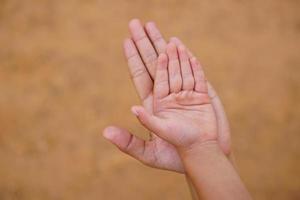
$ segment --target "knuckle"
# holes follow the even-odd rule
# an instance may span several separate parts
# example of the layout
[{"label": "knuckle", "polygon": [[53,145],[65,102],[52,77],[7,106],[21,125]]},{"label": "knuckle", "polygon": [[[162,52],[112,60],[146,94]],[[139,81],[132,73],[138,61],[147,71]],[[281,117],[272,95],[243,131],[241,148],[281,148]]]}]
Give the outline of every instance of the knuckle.
[{"label": "knuckle", "polygon": [[156,53],[152,52],[147,53],[144,57],[144,60],[147,65],[149,65],[153,64],[157,61],[157,57]]},{"label": "knuckle", "polygon": [[153,37],[152,41],[153,39],[153,43],[159,42],[159,41],[163,40],[163,38],[159,33],[155,33],[152,37]]},{"label": "knuckle", "polygon": [[136,68],[132,70],[131,75],[131,76],[133,79],[141,76],[146,73],[147,73],[147,70],[145,68],[141,67],[136,67]]},{"label": "knuckle", "polygon": [[139,43],[143,41],[143,40],[147,40],[148,38],[146,34],[142,34],[140,35],[136,38],[134,39],[136,43]]},{"label": "knuckle", "polygon": [[132,145],[134,142],[134,136],[132,135],[131,134],[127,144],[126,145],[124,149],[125,151],[129,152],[131,149]]}]

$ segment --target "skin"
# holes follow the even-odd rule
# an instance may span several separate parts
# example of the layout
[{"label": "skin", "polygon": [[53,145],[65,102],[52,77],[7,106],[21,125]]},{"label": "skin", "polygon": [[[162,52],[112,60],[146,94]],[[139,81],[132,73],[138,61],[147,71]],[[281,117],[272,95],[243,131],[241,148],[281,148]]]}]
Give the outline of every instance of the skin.
[{"label": "skin", "polygon": [[132,111],[144,126],[157,135],[175,146],[176,149],[184,149],[208,141],[217,141],[217,120],[209,96],[206,82],[202,68],[198,61],[194,58],[189,59],[185,47],[181,45],[177,48],[174,43],[169,43],[167,47],[167,54],[159,54],[154,87],[153,102],[153,112],[151,113],[141,106],[136,106],[132,107]]},{"label": "skin", "polygon": [[[136,88],[143,105],[146,110],[151,113],[153,110],[153,81],[155,78],[156,67],[158,54],[166,52],[167,43],[153,22],[147,22],[144,28],[138,19],[132,19],[129,24],[129,29],[132,37],[124,40],[124,52],[127,59],[132,79]],[[173,171],[181,173],[185,172],[183,163],[174,145],[159,137],[152,133],[150,133],[150,140],[143,140],[130,133],[130,132],[122,128],[114,126],[109,126],[104,131],[104,136],[110,141],[117,146],[120,150],[147,165],[151,167]],[[231,152],[230,135],[230,131],[227,118],[220,100],[212,86],[207,81],[207,88],[211,103],[213,109],[216,117],[217,129],[217,135],[218,143],[223,151],[230,159],[233,163],[233,157]],[[183,46],[182,42],[177,38],[173,38],[170,39],[174,44]],[[189,58],[193,57],[190,51],[186,50]],[[184,88],[188,87],[184,82],[183,86]]]},{"label": "skin", "polygon": [[215,113],[210,100],[204,74],[201,66],[198,61],[194,58],[189,59],[185,47],[181,45],[177,48],[175,44],[169,43],[166,50],[167,54],[163,53],[159,55],[153,92],[153,112],[149,112],[142,106],[136,106],[132,107],[132,111],[144,126],[159,136],[175,146],[185,167],[185,171],[191,179],[196,189],[198,196],[202,199],[237,199],[241,200],[251,199],[241,180],[233,167],[218,145],[217,138],[217,122]]},{"label": "skin", "polygon": [[212,140],[203,142],[185,149],[179,149],[179,153],[181,157],[185,167],[186,172],[190,178],[199,198],[205,200],[220,200],[218,199],[227,200],[251,200],[251,197],[240,178],[237,172],[224,154],[221,150],[220,147],[216,141]]},{"label": "skin", "polygon": [[[152,92],[154,75],[158,54],[165,52],[167,43],[156,26],[154,22],[149,22],[143,27],[138,19],[134,19],[130,21],[129,26],[131,37],[124,40],[124,52],[127,59],[132,79],[143,105],[151,112],[153,109],[153,96]],[[105,128],[104,132],[104,136],[122,151],[145,164],[151,167],[184,173],[184,169],[182,161],[173,145],[151,133],[150,134],[150,140],[142,140],[124,129],[114,126]],[[231,150],[230,137],[230,131],[228,121],[221,102],[213,87],[208,82],[208,92],[217,118],[218,130],[218,141],[223,151],[229,158],[232,163],[234,163],[233,155]],[[193,199],[198,199],[195,189],[189,177],[186,174],[186,178],[192,194]],[[178,45],[183,43],[177,38],[173,36],[170,40]],[[189,50],[188,55],[191,59],[192,55]]]}]

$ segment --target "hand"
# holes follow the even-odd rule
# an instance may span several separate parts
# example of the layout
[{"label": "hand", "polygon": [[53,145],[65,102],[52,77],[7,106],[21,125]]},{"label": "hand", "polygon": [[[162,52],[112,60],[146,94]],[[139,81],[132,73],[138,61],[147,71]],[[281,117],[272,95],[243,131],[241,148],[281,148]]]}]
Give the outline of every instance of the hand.
[{"label": "hand", "polygon": [[[166,43],[161,34],[152,21],[146,24],[145,29],[141,24],[139,20],[134,19],[129,24],[129,28],[133,39],[126,39],[124,42],[124,51],[127,58],[132,78],[143,104],[149,111],[153,110],[152,101],[153,103],[153,96],[152,92],[153,86],[153,81],[158,53],[164,53],[166,48]],[[105,137],[109,139],[113,143],[122,151],[126,153],[149,166],[162,169],[170,170],[183,173],[184,169],[180,158],[174,146],[159,137],[154,136],[149,140],[146,141],[139,138],[130,133],[126,130],[118,127],[108,127],[104,132]],[[230,132],[226,115],[220,100],[216,93],[210,84],[208,84],[208,92],[217,118],[218,134],[218,142],[221,148],[226,155],[230,155]],[[183,44],[178,38],[171,38],[171,41],[177,44]],[[188,56],[192,56],[190,52]]]},{"label": "hand", "polygon": [[217,141],[217,127],[216,118],[208,93],[205,77],[201,66],[194,57],[189,59],[185,47],[181,45],[177,48],[175,44],[169,43],[167,47],[167,55],[163,53],[159,55],[156,72],[154,88],[153,109],[153,115],[141,106],[135,106],[131,109],[144,126],[179,149],[189,149],[196,145],[200,145],[209,141]]}]

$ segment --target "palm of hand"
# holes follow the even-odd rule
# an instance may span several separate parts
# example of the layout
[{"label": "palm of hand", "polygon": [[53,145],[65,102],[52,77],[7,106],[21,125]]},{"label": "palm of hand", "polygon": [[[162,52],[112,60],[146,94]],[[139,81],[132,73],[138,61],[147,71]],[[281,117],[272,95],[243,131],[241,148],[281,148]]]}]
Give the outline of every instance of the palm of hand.
[{"label": "palm of hand", "polygon": [[195,91],[181,91],[177,93],[172,93],[165,97],[161,99],[154,99],[154,115],[160,119],[160,123],[165,127],[162,131],[168,141],[170,141],[177,146],[187,146],[192,144],[200,140],[202,141],[213,140],[217,138],[216,131],[216,122],[214,112],[208,94],[204,93],[200,93]]},{"label": "palm of hand", "polygon": [[[148,98],[144,99],[143,104],[149,112],[153,111],[155,115],[163,119],[175,132],[171,130],[167,132],[173,133],[170,137],[182,134],[182,129],[187,130],[191,130],[191,136],[187,137],[183,135],[181,136],[182,140],[181,141],[177,139],[179,137],[174,137],[175,142],[182,145],[183,143],[189,143],[189,141],[196,141],[191,138],[196,135],[198,131],[207,130],[210,132],[217,132],[214,130],[215,124],[215,118],[213,114],[213,106],[209,103],[210,99],[207,95],[192,91],[182,91],[178,93],[173,93],[162,99],[156,99],[154,102],[153,93],[149,94]],[[151,139],[148,144],[151,148],[152,152],[146,150],[145,155],[148,161],[147,164],[153,167],[181,172],[184,172],[184,168],[179,155],[174,145],[159,137],[155,133],[151,132]],[[210,126],[206,123],[208,119],[212,122]],[[204,119],[203,116],[207,116]],[[184,125],[184,127],[180,125]]]},{"label": "palm of hand", "polygon": [[[165,52],[166,43],[155,24],[151,22],[146,25],[144,29],[139,20],[131,20],[129,27],[132,35],[132,39],[126,39],[124,43],[124,48],[130,71],[138,93],[142,100],[144,106],[148,112],[153,113],[154,109],[153,105],[154,101],[153,96],[153,83],[157,59],[153,56],[156,52],[160,53]],[[117,146],[124,152],[139,160],[148,166],[162,169],[171,170],[183,173],[184,171],[183,165],[175,147],[170,143],[151,132],[151,140],[143,140],[131,134],[127,130],[117,127],[108,127],[104,131],[104,136]],[[218,140],[224,152],[229,155],[230,151],[230,131],[228,125],[227,119],[220,101],[212,87],[209,87],[209,90],[212,103],[218,117]],[[178,45],[182,45],[182,42],[177,38],[170,38],[171,41]],[[189,51],[189,56],[191,59],[192,55]],[[169,108],[167,105],[165,108]],[[145,30],[147,30],[147,35]]]},{"label": "palm of hand", "polygon": [[167,54],[161,54],[158,59],[157,67],[153,92],[144,102],[144,108],[133,108],[133,113],[137,115],[139,119],[147,128],[153,132],[154,136],[149,145],[152,145],[153,151],[150,153],[146,152],[145,155],[149,155],[151,162],[148,163],[151,166],[183,172],[182,164],[178,154],[174,146],[179,147],[184,147],[196,142],[200,142],[208,140],[216,139],[217,135],[215,114],[208,95],[206,81],[201,67],[195,58],[191,59],[188,58],[186,50],[182,47],[178,49],[172,42],[167,48]]},{"label": "palm of hand", "polygon": [[[183,173],[184,172],[184,168],[178,153],[177,152],[176,148],[171,144],[165,140],[158,137],[155,133],[151,132],[150,134],[151,136],[151,140],[147,143],[148,147],[144,153],[145,159],[148,162],[144,163],[152,167],[158,167],[156,168],[171,170]],[[154,112],[153,103],[153,95],[154,94],[150,93],[147,98],[144,99],[143,104],[146,109],[150,112]]]}]

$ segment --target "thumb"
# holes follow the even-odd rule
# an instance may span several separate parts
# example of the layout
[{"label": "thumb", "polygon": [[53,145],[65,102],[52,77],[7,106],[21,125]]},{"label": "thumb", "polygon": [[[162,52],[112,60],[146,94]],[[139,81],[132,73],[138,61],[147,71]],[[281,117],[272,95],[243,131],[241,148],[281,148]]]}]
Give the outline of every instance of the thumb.
[{"label": "thumb", "polygon": [[152,155],[147,152],[153,152],[153,146],[149,145],[149,141],[146,141],[134,135],[125,129],[113,126],[111,126],[106,128],[103,132],[103,136],[112,143],[116,146],[123,152],[142,162],[151,166],[156,164],[152,162],[151,157]]},{"label": "thumb", "polygon": [[138,118],[141,123],[142,124],[149,130],[157,134],[162,131],[161,125],[160,125],[161,123],[159,118],[151,114],[147,111],[146,111],[144,107],[140,106],[133,106],[131,109],[132,113]]}]

